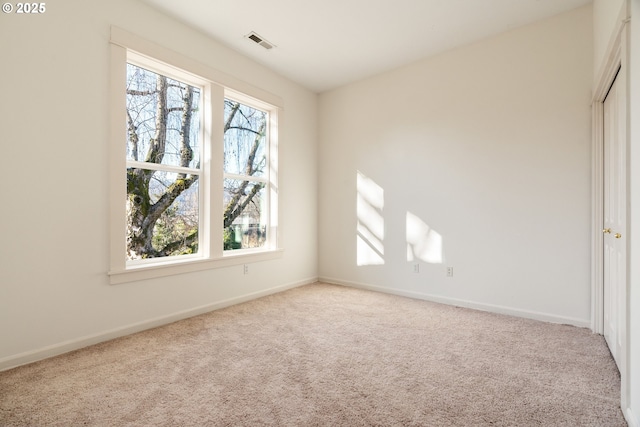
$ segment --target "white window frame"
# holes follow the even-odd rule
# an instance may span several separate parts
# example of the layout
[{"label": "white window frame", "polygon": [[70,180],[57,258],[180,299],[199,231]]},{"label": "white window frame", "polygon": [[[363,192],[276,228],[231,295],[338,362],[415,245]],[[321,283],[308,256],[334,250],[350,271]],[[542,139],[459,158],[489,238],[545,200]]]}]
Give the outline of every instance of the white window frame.
[{"label": "white window frame", "polygon": [[[238,265],[281,258],[283,250],[279,247],[277,165],[278,135],[278,126],[282,110],[282,99],[276,96],[144,39],[118,27],[111,27],[111,85],[110,92],[111,109],[110,128],[110,219],[110,283],[115,284],[223,267]],[[202,146],[201,159],[201,178],[199,182],[200,225],[198,254],[167,257],[136,261],[126,261],[126,212],[125,208],[126,192],[126,100],[126,66],[128,62],[200,88],[202,105],[201,118]],[[267,153],[268,171],[267,176],[267,240],[262,248],[223,250],[223,148],[224,98],[229,98],[268,112],[270,120]]]}]

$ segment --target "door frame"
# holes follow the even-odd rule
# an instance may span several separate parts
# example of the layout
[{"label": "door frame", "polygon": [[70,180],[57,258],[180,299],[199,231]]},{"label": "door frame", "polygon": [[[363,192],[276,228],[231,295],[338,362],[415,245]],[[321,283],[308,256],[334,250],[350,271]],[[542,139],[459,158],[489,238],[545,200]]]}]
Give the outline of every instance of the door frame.
[{"label": "door frame", "polygon": [[592,257],[591,286],[591,328],[594,333],[604,334],[604,276],[603,238],[602,227],[603,223],[604,197],[603,185],[604,179],[604,101],[615,78],[619,79],[620,92],[624,98],[625,110],[623,114],[626,119],[625,133],[623,137],[627,155],[626,186],[627,221],[625,241],[627,246],[626,257],[626,281],[622,290],[623,305],[622,322],[622,349],[619,359],[619,367],[621,378],[621,407],[624,414],[629,406],[630,383],[629,332],[629,265],[629,233],[631,229],[629,225],[629,170],[630,125],[629,110],[629,29],[629,2],[624,1],[602,64],[594,84],[592,103]]}]

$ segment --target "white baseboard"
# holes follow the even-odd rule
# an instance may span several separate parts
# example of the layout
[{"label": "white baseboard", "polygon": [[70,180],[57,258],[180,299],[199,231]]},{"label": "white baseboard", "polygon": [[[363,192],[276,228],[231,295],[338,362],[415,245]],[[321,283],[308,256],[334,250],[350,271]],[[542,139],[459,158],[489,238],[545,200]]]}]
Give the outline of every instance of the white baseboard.
[{"label": "white baseboard", "polygon": [[567,324],[579,327],[590,328],[590,320],[559,316],[547,313],[524,310],[510,307],[481,303],[453,298],[445,297],[429,294],[390,288],[349,281],[326,277],[320,277],[319,280],[321,282],[357,288],[424,300],[451,305],[485,311],[500,314],[502,314],[559,324]]},{"label": "white baseboard", "polygon": [[627,407],[625,412],[624,410],[624,415],[629,427],[640,427],[640,423],[638,418],[630,407]]},{"label": "white baseboard", "polygon": [[317,282],[317,276],[283,285],[209,304],[178,312],[168,315],[146,320],[133,324],[95,334],[74,339],[0,359],[0,371],[11,369],[23,365],[59,355],[95,344],[132,334],[219,309],[298,287]]}]

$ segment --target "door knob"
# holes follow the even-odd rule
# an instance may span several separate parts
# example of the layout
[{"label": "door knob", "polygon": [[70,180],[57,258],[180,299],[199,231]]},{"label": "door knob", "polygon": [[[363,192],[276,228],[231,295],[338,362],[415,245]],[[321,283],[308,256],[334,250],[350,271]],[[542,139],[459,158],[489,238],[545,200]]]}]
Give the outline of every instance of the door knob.
[{"label": "door knob", "polygon": [[622,237],[623,236],[619,233],[617,233],[613,236],[617,239],[618,239]]},{"label": "door knob", "polygon": [[609,234],[611,233],[611,229],[609,228],[605,228],[604,230],[603,228],[603,233]]}]

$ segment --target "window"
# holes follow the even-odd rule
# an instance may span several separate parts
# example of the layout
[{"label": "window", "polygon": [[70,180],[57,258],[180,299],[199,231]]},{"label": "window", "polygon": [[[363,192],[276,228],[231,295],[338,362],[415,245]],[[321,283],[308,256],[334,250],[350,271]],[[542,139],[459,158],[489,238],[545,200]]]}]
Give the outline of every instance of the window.
[{"label": "window", "polygon": [[268,168],[267,145],[269,116],[268,112],[245,105],[238,101],[226,98],[224,102],[225,106],[224,111],[225,120],[224,129],[224,198],[223,202],[224,250],[230,250],[263,247],[267,238],[268,210]]},{"label": "window", "polygon": [[[112,233],[110,282],[116,283],[276,258],[279,252],[277,244],[277,139],[278,107],[257,97],[263,92],[223,75],[216,82],[217,72],[156,46],[151,48],[162,60],[121,46],[129,43],[147,45],[129,33],[122,32],[116,44],[112,28],[113,89],[111,170],[113,175],[111,195]],[[249,90],[244,92],[227,83]]]},{"label": "window", "polygon": [[200,245],[200,207],[202,198],[199,182],[203,176],[201,144],[201,99],[202,87],[198,87],[143,68],[132,63],[127,63],[126,110],[127,119],[126,156],[126,258],[128,262],[163,257],[171,257],[198,253]]}]

